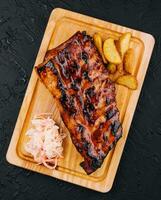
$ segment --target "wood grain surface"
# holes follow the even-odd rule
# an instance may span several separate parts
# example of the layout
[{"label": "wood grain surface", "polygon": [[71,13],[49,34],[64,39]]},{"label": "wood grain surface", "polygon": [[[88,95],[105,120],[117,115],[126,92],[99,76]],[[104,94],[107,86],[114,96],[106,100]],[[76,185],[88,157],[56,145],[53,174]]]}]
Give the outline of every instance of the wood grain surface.
[{"label": "wood grain surface", "polygon": [[[134,68],[133,72],[136,76],[138,81],[138,87],[136,91],[132,91],[122,86],[116,86],[116,94],[117,104],[120,111],[120,117],[123,127],[123,136],[119,141],[114,149],[109,153],[104,162],[102,167],[88,177],[79,164],[82,160],[82,158],[75,148],[70,139],[68,131],[65,127],[61,119],[53,98],[45,87],[38,78],[34,70],[33,70],[22,106],[19,115],[7,154],[7,161],[15,165],[41,173],[79,185],[102,192],[106,192],[111,189],[120,160],[128,134],[131,123],[145,76],[153,48],[154,44],[154,38],[149,34],[121,26],[100,20],[76,13],[58,8],[53,10],[50,17],[40,48],[35,64],[36,65],[42,62],[46,52],[48,49],[52,49],[66,40],[78,30],[82,31],[84,30],[92,36],[95,32],[99,32],[104,39],[110,36],[116,39],[124,32],[131,32],[133,37],[129,46],[135,50],[135,60],[133,64]],[[31,120],[35,114],[43,113],[41,112],[53,112],[53,118],[64,131],[68,133],[68,137],[65,139],[64,146],[64,159],[60,159],[57,169],[54,171],[47,169],[45,167],[36,165],[31,157],[24,151],[24,146],[28,139],[25,135],[26,130],[30,128],[31,124]]]}]

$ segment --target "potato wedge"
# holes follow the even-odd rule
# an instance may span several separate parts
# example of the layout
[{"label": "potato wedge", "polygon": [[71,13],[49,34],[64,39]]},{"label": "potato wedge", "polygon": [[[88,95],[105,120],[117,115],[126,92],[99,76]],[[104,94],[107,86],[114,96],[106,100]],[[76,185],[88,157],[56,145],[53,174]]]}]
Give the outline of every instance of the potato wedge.
[{"label": "potato wedge", "polygon": [[103,45],[103,50],[105,58],[111,63],[116,64],[120,64],[122,61],[118,51],[117,51],[114,41],[114,40],[115,39],[109,38],[106,40],[105,41]]},{"label": "potato wedge", "polygon": [[130,50],[129,48],[125,54],[123,62],[124,62],[124,67],[125,71],[131,74],[132,74],[133,70],[134,56],[134,51],[131,47]]},{"label": "potato wedge", "polygon": [[117,69],[115,64],[111,63],[109,63],[107,67],[110,73],[112,74],[116,72],[116,68]]},{"label": "potato wedge", "polygon": [[127,87],[130,89],[134,90],[138,88],[137,87],[138,84],[135,76],[131,75],[124,75],[120,77],[116,80],[116,83]]},{"label": "potato wedge", "polygon": [[102,57],[103,61],[103,62],[107,64],[107,60],[106,60],[104,55],[103,52],[103,44],[101,36],[99,33],[95,33],[93,37],[94,41],[94,43]]},{"label": "potato wedge", "polygon": [[109,77],[113,82],[117,82],[115,81],[120,77],[124,75],[124,71],[121,72],[121,73],[118,71],[117,70],[114,74],[110,74]]},{"label": "potato wedge", "polygon": [[131,37],[131,33],[127,32],[128,33],[125,33],[120,37],[118,41],[116,41],[116,45],[118,50],[120,54],[122,59],[123,59],[124,56],[129,47]]},{"label": "potato wedge", "polygon": [[123,68],[123,63],[119,63],[121,64],[117,65],[117,70],[120,72],[118,73],[122,73],[124,69]]}]

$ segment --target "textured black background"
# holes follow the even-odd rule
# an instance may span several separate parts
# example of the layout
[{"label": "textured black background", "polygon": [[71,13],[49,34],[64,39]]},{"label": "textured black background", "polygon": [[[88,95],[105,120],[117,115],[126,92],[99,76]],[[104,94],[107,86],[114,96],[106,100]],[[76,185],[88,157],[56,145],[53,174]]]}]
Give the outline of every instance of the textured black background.
[{"label": "textured black background", "polygon": [[[93,200],[99,199],[106,200],[161,200],[161,109],[160,105],[161,99],[161,6],[161,1],[143,0],[123,0],[117,1],[109,0],[105,1],[91,0],[65,0],[61,1],[47,0],[0,0],[0,200],[25,200],[36,199],[40,200],[59,199],[80,200],[84,199]],[[109,193],[103,194],[83,188],[58,180],[9,165],[6,161],[5,157],[12,133],[34,63],[44,32],[50,13],[54,7],[60,7],[64,8],[109,21],[153,34],[156,40],[156,43],[140,98],[130,131],[129,135],[113,187]]]}]

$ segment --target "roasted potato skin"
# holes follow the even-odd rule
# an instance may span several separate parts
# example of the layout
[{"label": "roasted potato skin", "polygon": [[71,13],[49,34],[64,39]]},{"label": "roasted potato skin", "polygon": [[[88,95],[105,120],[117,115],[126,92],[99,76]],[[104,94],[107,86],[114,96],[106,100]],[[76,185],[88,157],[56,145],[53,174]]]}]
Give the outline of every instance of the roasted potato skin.
[{"label": "roasted potato skin", "polygon": [[115,43],[116,43],[116,46],[120,54],[122,59],[123,59],[126,52],[129,48],[130,41],[131,37],[131,33],[127,32],[128,33],[124,33],[121,37],[120,35],[119,41],[118,39]]},{"label": "roasted potato skin", "polygon": [[111,74],[114,74],[116,71],[117,70],[117,66],[114,64],[113,63],[109,63],[107,66],[108,70]]},{"label": "roasted potato skin", "polygon": [[125,86],[129,88],[129,89],[136,90],[138,85],[136,77],[132,75],[122,75],[124,76],[120,76],[116,81],[117,84]]},{"label": "roasted potato skin", "polygon": [[93,37],[94,43],[102,57],[104,63],[107,64],[107,61],[103,53],[103,44],[101,35],[99,33],[95,33]]},{"label": "roasted potato skin", "polygon": [[124,68],[126,72],[132,74],[133,73],[133,69],[134,57],[134,50],[131,48],[129,48],[125,54],[124,59],[123,63],[124,61]]},{"label": "roasted potato skin", "polygon": [[124,75],[124,71],[121,72],[121,73],[117,70],[114,74],[110,74],[109,77],[113,82],[117,82],[115,81],[120,77]]},{"label": "roasted potato skin", "polygon": [[118,65],[117,66],[117,70],[118,70],[120,74],[124,71],[123,62]]},{"label": "roasted potato skin", "polygon": [[103,52],[106,59],[111,63],[116,64],[120,64],[122,61],[119,53],[115,45],[114,39],[113,38],[109,38],[106,40],[105,41],[103,45]]}]

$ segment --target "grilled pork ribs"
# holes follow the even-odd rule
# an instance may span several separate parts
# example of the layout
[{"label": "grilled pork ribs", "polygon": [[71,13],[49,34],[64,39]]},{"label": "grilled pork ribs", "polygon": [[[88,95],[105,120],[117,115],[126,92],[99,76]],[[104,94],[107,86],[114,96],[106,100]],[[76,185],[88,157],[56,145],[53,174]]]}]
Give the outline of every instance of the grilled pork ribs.
[{"label": "grilled pork ribs", "polygon": [[68,129],[73,143],[78,151],[85,160],[80,165],[83,167],[87,174],[90,174],[99,168],[102,164],[109,151],[122,135],[122,127],[119,118],[119,112],[116,106],[115,93],[115,87],[113,82],[108,77],[108,70],[104,65],[102,59],[95,46],[91,37],[84,32],[76,32],[71,38],[56,48],[47,52],[44,62],[35,68],[41,79],[45,85],[56,99],[59,110],[64,123]]}]

